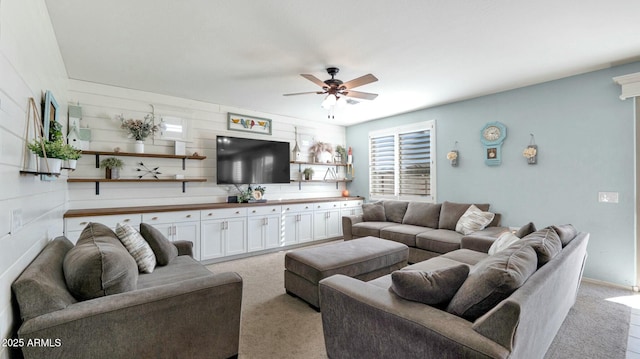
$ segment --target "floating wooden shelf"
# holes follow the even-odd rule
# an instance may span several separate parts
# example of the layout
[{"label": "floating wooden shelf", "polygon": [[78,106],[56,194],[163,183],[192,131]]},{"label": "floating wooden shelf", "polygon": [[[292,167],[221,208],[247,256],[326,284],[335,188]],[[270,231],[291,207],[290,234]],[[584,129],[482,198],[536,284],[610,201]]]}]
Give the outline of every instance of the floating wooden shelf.
[{"label": "floating wooden shelf", "polygon": [[59,173],[42,172],[32,171],[26,171],[22,170],[21,169],[20,174],[31,175],[42,175],[55,176],[57,177],[61,174]]},{"label": "floating wooden shelf", "polygon": [[345,163],[330,163],[310,162],[306,162],[294,161],[290,161],[291,164],[306,165],[328,166],[345,167],[349,165]]},{"label": "floating wooden shelf", "polygon": [[99,184],[102,182],[143,182],[147,183],[152,182],[182,182],[182,192],[184,193],[186,190],[186,182],[205,182],[208,180],[204,178],[196,178],[174,179],[117,179],[95,178],[68,178],[66,182],[85,183],[95,183],[95,194],[99,196]]},{"label": "floating wooden shelf", "polygon": [[99,168],[100,158],[101,155],[110,156],[140,157],[155,158],[182,159],[182,165],[183,171],[185,168],[185,162],[187,159],[196,160],[202,160],[206,159],[206,156],[198,156],[176,155],[165,154],[143,153],[120,152],[106,151],[98,151],[84,150],[81,154],[91,155],[95,155],[96,161],[96,168]]},{"label": "floating wooden shelf", "polygon": [[[337,167],[348,167],[352,165],[344,163],[326,163],[312,162],[294,161],[290,161],[291,164],[297,164],[299,172],[303,171],[302,170],[302,165],[323,166],[336,167],[336,171],[334,171],[334,176],[337,171]],[[333,179],[311,180],[302,180],[292,179],[289,181],[293,183],[298,181],[299,190],[301,190],[302,183],[336,183],[336,189],[338,189],[338,183],[345,183],[352,182],[352,179]]]}]

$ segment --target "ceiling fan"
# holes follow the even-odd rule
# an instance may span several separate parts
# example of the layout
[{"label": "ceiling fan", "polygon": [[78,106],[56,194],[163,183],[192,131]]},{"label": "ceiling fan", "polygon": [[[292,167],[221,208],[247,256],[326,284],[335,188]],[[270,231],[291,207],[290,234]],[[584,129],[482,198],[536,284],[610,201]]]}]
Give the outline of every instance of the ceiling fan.
[{"label": "ceiling fan", "polygon": [[339,72],[339,68],[335,67],[330,67],[326,69],[331,78],[323,81],[310,74],[301,74],[301,76],[321,87],[322,87],[322,91],[316,91],[296,93],[284,94],[284,96],[289,96],[307,94],[327,94],[328,97],[333,94],[334,100],[338,99],[342,96],[369,100],[373,100],[379,95],[377,94],[369,93],[351,90],[354,88],[378,81],[378,80],[373,74],[368,74],[346,82],[340,80],[335,78],[335,75]]}]

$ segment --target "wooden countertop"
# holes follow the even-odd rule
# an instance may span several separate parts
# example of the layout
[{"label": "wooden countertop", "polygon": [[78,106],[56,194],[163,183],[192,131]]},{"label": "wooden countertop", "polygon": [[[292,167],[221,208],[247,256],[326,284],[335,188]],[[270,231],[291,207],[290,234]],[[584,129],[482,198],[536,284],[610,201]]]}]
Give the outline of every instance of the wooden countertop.
[{"label": "wooden countertop", "polygon": [[106,208],[75,209],[66,211],[62,218],[111,215],[128,214],[143,213],[180,211],[187,210],[200,210],[228,208],[247,207],[277,205],[310,203],[340,201],[355,200],[363,200],[363,197],[324,197],[322,198],[296,199],[294,200],[268,200],[267,202],[253,203],[211,203],[193,204],[171,205],[145,206]]}]

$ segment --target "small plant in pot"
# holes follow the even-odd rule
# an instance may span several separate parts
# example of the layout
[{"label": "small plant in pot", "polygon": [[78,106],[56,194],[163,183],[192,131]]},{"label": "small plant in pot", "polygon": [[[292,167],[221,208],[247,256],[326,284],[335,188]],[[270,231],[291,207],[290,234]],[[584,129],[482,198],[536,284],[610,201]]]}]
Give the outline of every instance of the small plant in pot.
[{"label": "small plant in pot", "polygon": [[66,158],[65,149],[65,145],[61,140],[51,141],[40,139],[28,144],[29,149],[41,159],[38,168],[39,172],[48,173],[60,173],[62,165],[62,160]]},{"label": "small plant in pot", "polygon": [[110,158],[103,159],[100,163],[100,167],[106,169],[105,175],[107,179],[118,179],[120,176],[119,172],[121,167],[122,168],[124,164],[122,160],[115,157],[108,157]]},{"label": "small plant in pot", "polygon": [[64,154],[65,156],[62,168],[68,169],[75,170],[77,164],[77,160],[81,157],[81,150],[77,149],[72,146],[68,144],[66,146],[65,144]]},{"label": "small plant in pot", "polygon": [[314,171],[312,168],[308,167],[303,170],[304,179],[307,180],[311,180],[314,173]]}]

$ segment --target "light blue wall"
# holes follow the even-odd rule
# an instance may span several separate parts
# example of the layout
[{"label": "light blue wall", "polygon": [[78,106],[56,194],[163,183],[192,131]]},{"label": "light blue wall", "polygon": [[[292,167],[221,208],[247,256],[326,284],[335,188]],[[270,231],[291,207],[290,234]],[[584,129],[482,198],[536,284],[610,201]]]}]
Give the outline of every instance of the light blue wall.
[{"label": "light blue wall", "polygon": [[[437,201],[476,202],[491,202],[491,209],[503,214],[503,225],[518,226],[533,221],[539,229],[552,224],[573,223],[579,230],[591,233],[585,277],[631,286],[635,284],[635,276],[634,107],[633,100],[619,100],[620,88],[611,78],[640,71],[639,62],[541,84],[347,127],[347,144],[353,148],[356,177],[349,189],[352,195],[368,196],[368,154],[367,135],[369,131],[407,123],[435,119],[437,138]],[[484,164],[479,131],[487,121],[500,121],[507,126],[507,137],[502,149],[502,166],[489,167]],[[528,165],[521,153],[530,141],[530,133],[534,134],[539,153],[537,165]],[[619,204],[598,203],[599,191],[619,192]],[[445,154],[453,148],[456,140],[460,154],[459,167],[450,167]]]}]

